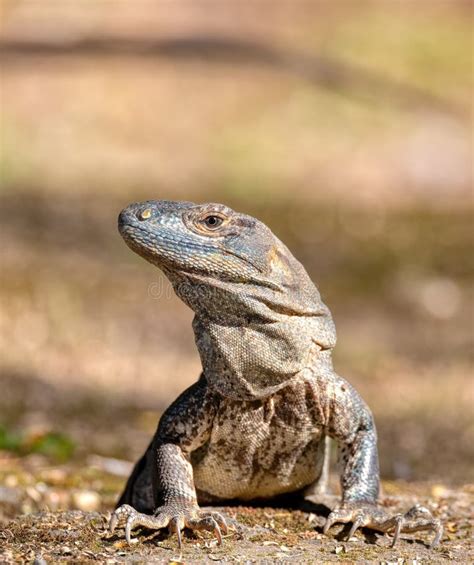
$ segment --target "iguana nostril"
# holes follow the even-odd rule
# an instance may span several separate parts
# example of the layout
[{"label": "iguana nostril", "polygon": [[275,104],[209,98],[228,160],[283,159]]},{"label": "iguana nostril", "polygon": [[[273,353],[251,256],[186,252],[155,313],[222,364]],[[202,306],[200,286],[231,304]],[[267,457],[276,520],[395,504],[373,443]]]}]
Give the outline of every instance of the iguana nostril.
[{"label": "iguana nostril", "polygon": [[121,211],[118,217],[118,224],[119,228],[127,224],[127,215],[128,217],[127,210],[125,209]]}]

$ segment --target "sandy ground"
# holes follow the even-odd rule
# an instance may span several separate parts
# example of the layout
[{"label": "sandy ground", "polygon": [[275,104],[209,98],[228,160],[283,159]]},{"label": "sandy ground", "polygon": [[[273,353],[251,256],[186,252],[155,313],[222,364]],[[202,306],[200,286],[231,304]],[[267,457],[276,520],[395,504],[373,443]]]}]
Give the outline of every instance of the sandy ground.
[{"label": "sandy ground", "polygon": [[430,534],[403,534],[397,546],[392,549],[390,537],[363,530],[346,542],[347,527],[335,526],[327,537],[323,535],[321,529],[326,511],[320,506],[314,508],[318,513],[312,512],[312,504],[304,502],[304,511],[285,508],[268,508],[232,507],[218,508],[232,521],[236,518],[240,526],[233,524],[221,547],[207,534],[185,534],[183,548],[179,553],[176,540],[165,532],[159,533],[137,531],[137,542],[130,546],[123,540],[123,530],[118,530],[110,537],[106,528],[109,513],[76,511],[44,512],[22,515],[10,522],[0,531],[1,548],[0,559],[2,563],[41,563],[84,562],[115,563],[138,562],[175,563],[228,562],[281,562],[316,563],[337,561],[348,563],[360,562],[397,563],[473,562],[474,554],[472,543],[472,508],[474,490],[472,486],[453,490],[443,489],[439,486],[411,485],[409,489],[401,485],[392,484],[389,489],[394,492],[381,501],[390,511],[397,512],[404,510],[416,501],[426,504],[443,520],[445,532],[440,546],[432,551],[427,546]]},{"label": "sandy ground", "polygon": [[[443,483],[383,481],[380,502],[389,513],[404,512],[416,503],[424,504],[443,523],[444,532],[440,545],[433,550],[428,547],[434,535],[430,532],[403,534],[395,548],[391,548],[391,537],[363,529],[347,542],[348,526],[334,525],[327,537],[321,533],[325,518],[338,499],[337,493],[322,499],[291,499],[269,506],[239,506],[215,508],[225,515],[230,527],[221,547],[209,533],[193,533],[185,530],[182,551],[179,552],[176,538],[164,531],[157,533],[138,528],[134,533],[136,540],[130,547],[125,541],[123,528],[118,527],[112,536],[107,531],[108,521],[131,465],[123,460],[95,456],[83,461],[76,460],[53,466],[44,455],[17,457],[4,453],[0,459],[0,563],[34,563],[92,562],[107,563],[144,562],[172,563],[227,562],[323,562],[430,563],[442,561],[468,563],[474,560],[473,529],[474,484],[450,488]],[[338,492],[337,476],[332,474],[330,480],[331,492]]]}]

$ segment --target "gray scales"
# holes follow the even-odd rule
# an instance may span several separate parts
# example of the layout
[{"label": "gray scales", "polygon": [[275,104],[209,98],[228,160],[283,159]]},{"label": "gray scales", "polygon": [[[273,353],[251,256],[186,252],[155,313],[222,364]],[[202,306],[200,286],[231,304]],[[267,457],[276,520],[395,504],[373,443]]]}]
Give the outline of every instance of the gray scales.
[{"label": "gray scales", "polygon": [[199,380],[180,395],[164,413],[149,447],[133,471],[110,521],[111,533],[123,521],[128,543],[135,526],[174,531],[181,547],[181,529],[213,531],[220,544],[228,527],[222,514],[198,506],[232,501],[266,500],[290,493],[302,493],[310,486],[322,494],[326,487],[329,437],[338,444],[342,500],[331,511],[323,528],[325,534],[334,523],[351,523],[349,539],[360,526],[392,534],[394,545],[402,532],[434,531],[431,548],[438,544],[443,533],[441,522],[419,504],[403,514],[391,515],[377,505],[379,478],[376,428],[369,408],[351,385],[333,371],[331,352],[337,340],[332,317],[304,268],[264,223],[219,204],[204,204],[176,201],[148,201],[129,205],[119,216],[119,232],[131,249],[164,272],[179,297],[194,311],[193,330],[203,369]]}]

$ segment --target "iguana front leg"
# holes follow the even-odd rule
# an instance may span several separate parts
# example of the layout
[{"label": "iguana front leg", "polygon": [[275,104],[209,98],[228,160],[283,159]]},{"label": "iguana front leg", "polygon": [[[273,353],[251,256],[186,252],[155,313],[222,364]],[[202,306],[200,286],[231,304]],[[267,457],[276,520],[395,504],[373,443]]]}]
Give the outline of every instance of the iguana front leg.
[{"label": "iguana front leg", "polygon": [[205,530],[214,532],[220,544],[222,540],[221,532],[227,533],[227,526],[225,520],[219,513],[203,511],[199,508],[193,479],[193,471],[188,457],[191,452],[205,443],[209,436],[213,418],[219,402],[203,384],[202,379],[177,399],[163,415],[153,441],[142,462],[142,467],[137,466],[121,499],[129,501],[146,499],[142,490],[149,479],[149,467],[151,463],[151,482],[153,490],[154,508],[153,515],[142,513],[129,504],[122,504],[114,512],[110,520],[109,529],[112,534],[119,522],[125,521],[125,534],[127,541],[131,543],[131,530],[137,526],[144,526],[151,529],[167,528],[178,535],[178,542],[181,547],[181,532],[185,527],[196,530]]},{"label": "iguana front leg", "polygon": [[164,443],[155,448],[157,466],[157,471],[154,483],[156,487],[155,499],[162,502],[154,511],[153,515],[149,515],[139,512],[127,504],[119,506],[112,515],[109,527],[111,534],[120,521],[125,520],[125,535],[128,543],[132,543],[131,534],[132,529],[137,526],[144,526],[150,529],[159,529],[167,527],[172,532],[177,533],[179,546],[181,547],[181,532],[185,527],[196,530],[205,530],[214,532],[220,545],[222,541],[221,531],[227,533],[227,526],[225,520],[219,513],[202,511],[197,504],[197,499],[193,481],[192,467],[185,457],[180,447],[170,443]]},{"label": "iguana front leg", "polygon": [[417,505],[404,514],[390,515],[383,509],[377,506],[377,499],[379,491],[379,472],[376,429],[370,410],[352,386],[343,379],[335,375],[320,384],[322,389],[319,400],[322,412],[325,416],[325,426],[327,434],[338,442],[341,473],[342,501],[328,516],[323,530],[325,534],[334,523],[352,523],[348,539],[361,527],[367,527],[383,533],[394,532],[393,545],[396,543],[401,532],[433,531],[435,535],[430,547],[436,546],[440,541],[443,530],[440,521],[434,518],[428,509]]}]

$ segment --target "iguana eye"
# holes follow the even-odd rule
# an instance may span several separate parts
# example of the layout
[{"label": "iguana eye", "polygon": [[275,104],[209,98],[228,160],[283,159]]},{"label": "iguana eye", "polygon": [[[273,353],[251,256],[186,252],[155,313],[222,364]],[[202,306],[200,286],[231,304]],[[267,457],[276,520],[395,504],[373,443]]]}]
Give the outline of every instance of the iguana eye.
[{"label": "iguana eye", "polygon": [[148,219],[152,216],[152,212],[151,208],[146,208],[139,213],[138,218],[141,221]]},{"label": "iguana eye", "polygon": [[218,228],[223,223],[223,219],[219,216],[215,215],[208,215],[202,220],[207,229],[212,230],[214,230]]}]

